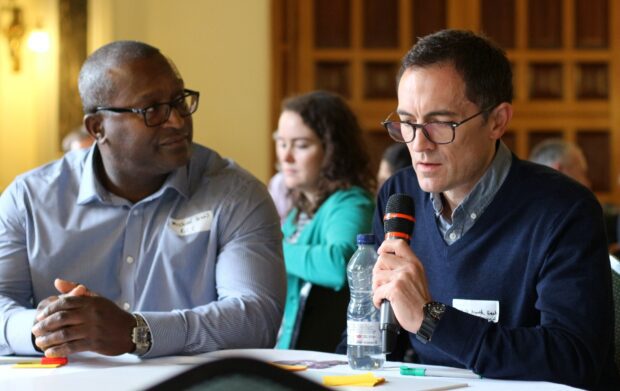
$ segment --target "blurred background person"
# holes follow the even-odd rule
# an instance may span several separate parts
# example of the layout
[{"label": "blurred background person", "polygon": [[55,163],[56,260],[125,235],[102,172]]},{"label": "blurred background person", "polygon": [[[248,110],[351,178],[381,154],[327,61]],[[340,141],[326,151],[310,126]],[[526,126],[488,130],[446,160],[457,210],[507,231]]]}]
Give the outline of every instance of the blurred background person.
[{"label": "blurred background person", "polygon": [[385,149],[381,159],[377,174],[377,190],[379,190],[385,181],[393,174],[397,171],[403,168],[412,166],[410,155],[406,145],[402,143],[394,143]]},{"label": "blurred background person", "polygon": [[[588,166],[587,161],[583,152],[579,146],[574,143],[560,139],[547,139],[537,144],[532,150],[528,160],[551,167],[564,174],[572,178],[591,190],[591,182],[587,176]],[[608,246],[610,254],[620,255],[619,235],[620,231],[619,227],[620,223],[617,207],[610,205],[602,205],[603,207]]]},{"label": "blurred background person", "polygon": [[[283,244],[288,286],[284,317],[277,344],[277,348],[297,348],[333,351],[346,324],[346,304],[348,300],[346,265],[356,248],[356,237],[358,233],[370,232],[374,203],[372,192],[374,188],[374,176],[370,167],[368,154],[363,142],[361,129],[355,116],[342,98],[329,92],[316,91],[287,99],[283,102],[277,130],[274,136],[278,161],[286,187],[291,189],[293,207],[283,225]],[[325,288],[335,297],[345,288],[344,308],[336,309],[336,299],[329,302],[318,313],[310,314],[307,306],[300,312],[300,292],[306,283],[306,289],[316,287]],[[316,332],[318,345],[299,345],[294,337],[295,328],[302,320],[302,316],[308,318],[314,316],[320,328],[311,331]],[[334,309],[337,319],[331,322],[327,313]]]},{"label": "blurred background person", "polygon": [[94,140],[90,134],[81,126],[68,133],[64,138],[61,143],[63,152],[66,153],[70,151],[89,147],[93,144]]},{"label": "blurred background person", "polygon": [[533,162],[551,167],[577,181],[589,189],[591,189],[591,182],[588,177],[588,166],[584,155],[580,147],[573,143],[560,139],[548,139],[539,143],[532,149],[529,160]]}]

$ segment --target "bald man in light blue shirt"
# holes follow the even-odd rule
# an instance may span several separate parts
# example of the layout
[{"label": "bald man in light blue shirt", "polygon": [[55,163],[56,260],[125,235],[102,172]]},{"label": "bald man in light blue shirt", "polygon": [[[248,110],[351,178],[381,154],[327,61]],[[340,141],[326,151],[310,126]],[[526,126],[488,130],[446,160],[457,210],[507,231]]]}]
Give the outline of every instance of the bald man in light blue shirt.
[{"label": "bald man in light blue shirt", "polygon": [[[64,356],[85,350],[110,355],[132,353],[145,357],[198,353],[228,348],[273,347],[281,319],[286,288],[278,214],[265,187],[246,171],[207,148],[192,143],[191,115],[197,108],[199,93],[186,89],[174,66],[156,49],[142,43],[123,41],[107,45],[91,56],[83,68],[80,81],[86,128],[97,141],[89,150],[71,152],[61,159],[18,177],[0,197],[0,354],[35,354],[37,349],[49,356]],[[116,91],[107,97],[91,93],[100,79],[108,76]],[[88,74],[100,72],[99,78]]]}]

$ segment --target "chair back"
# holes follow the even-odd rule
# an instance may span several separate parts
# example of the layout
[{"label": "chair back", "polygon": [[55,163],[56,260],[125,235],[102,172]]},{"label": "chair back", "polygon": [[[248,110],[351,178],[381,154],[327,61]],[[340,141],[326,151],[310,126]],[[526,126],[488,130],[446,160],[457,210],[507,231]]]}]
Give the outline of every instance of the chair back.
[{"label": "chair back", "polygon": [[614,326],[615,354],[615,360],[617,368],[620,368],[620,261],[616,256],[609,254],[612,277],[613,298],[614,304],[614,321],[615,319]]},{"label": "chair back", "polygon": [[306,282],[300,290],[300,302],[296,321],[290,345],[291,349],[320,351],[334,353],[340,340],[342,333],[346,328],[347,309],[349,301],[349,290],[347,285],[339,291]]}]

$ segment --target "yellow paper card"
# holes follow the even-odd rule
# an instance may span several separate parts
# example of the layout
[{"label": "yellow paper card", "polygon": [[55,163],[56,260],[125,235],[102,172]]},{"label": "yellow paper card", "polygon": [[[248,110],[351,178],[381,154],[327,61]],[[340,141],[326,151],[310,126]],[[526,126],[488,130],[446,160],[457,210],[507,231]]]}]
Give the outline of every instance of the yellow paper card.
[{"label": "yellow paper card", "polygon": [[14,368],[56,368],[62,366],[62,364],[42,364],[39,362],[24,362],[22,363],[18,363],[12,366]]},{"label": "yellow paper card", "polygon": [[327,386],[363,386],[372,387],[379,384],[385,382],[385,378],[377,377],[370,372],[364,374],[332,376],[323,376],[323,384]]}]

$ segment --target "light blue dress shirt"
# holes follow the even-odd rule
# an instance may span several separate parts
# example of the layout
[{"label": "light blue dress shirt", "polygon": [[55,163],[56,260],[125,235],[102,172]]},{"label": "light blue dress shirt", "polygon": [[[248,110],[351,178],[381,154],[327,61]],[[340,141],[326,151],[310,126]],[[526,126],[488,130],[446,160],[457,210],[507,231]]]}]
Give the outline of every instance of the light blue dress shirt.
[{"label": "light blue dress shirt", "polygon": [[279,219],[272,201],[264,185],[237,165],[205,147],[194,145],[190,163],[170,174],[163,186],[152,195],[134,204],[107,191],[98,180],[93,169],[94,155],[98,153],[96,144],[90,150],[71,152],[61,159],[17,177],[0,197],[0,354],[36,354],[30,339],[36,304],[47,297],[58,294],[53,285],[56,277],[81,283],[127,311],[141,313],[152,331],[152,346],[146,357],[176,354],[191,354],[227,348],[273,347],[282,316],[286,289]]},{"label": "light blue dress shirt", "polygon": [[471,228],[484,212],[505,180],[509,172],[512,160],[512,154],[508,147],[501,141],[499,141],[497,150],[492,163],[471,191],[452,213],[450,221],[441,215],[443,208],[442,198],[440,193],[430,193],[430,197],[435,213],[440,231],[444,237],[444,241],[449,245],[451,245],[462,237]]}]

